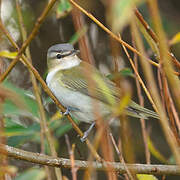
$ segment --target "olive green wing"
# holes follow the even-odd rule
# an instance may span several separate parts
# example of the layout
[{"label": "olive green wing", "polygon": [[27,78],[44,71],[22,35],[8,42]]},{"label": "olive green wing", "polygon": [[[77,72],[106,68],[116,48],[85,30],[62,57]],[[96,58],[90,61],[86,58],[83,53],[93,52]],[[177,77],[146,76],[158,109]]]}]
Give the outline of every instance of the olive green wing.
[{"label": "olive green wing", "polygon": [[[119,89],[115,86],[116,85],[104,76],[95,68],[88,64],[84,62],[77,66],[70,69],[72,70],[66,69],[68,70],[61,70],[60,74],[57,73],[57,77],[62,77],[60,78],[59,79],[60,83],[71,90],[80,92],[84,94],[92,97],[105,103],[111,105],[118,101],[119,91],[118,93]],[[85,64],[86,68],[83,66]]]}]

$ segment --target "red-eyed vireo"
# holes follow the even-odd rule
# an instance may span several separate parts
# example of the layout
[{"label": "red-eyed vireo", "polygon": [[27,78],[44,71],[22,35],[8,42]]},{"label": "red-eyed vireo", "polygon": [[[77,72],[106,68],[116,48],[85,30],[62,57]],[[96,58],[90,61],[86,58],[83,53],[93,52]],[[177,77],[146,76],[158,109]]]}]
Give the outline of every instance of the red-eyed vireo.
[{"label": "red-eyed vireo", "polygon": [[[74,49],[72,45],[67,43],[68,44],[60,44],[54,45],[48,49],[47,57],[48,73],[46,80],[48,86],[53,93],[58,99],[70,112],[74,117],[81,121],[89,123],[93,123],[96,119],[94,112],[94,104],[97,104],[98,109],[102,116],[109,116],[112,112],[112,108],[115,104],[120,102],[120,94],[121,90],[111,81],[106,77],[99,72],[95,67],[81,60],[77,55],[78,51]],[[147,119],[149,117],[158,118],[158,115],[154,112],[145,108],[144,108],[132,101],[131,101],[128,106],[125,110],[126,114],[134,117]],[[92,86],[88,87],[92,81],[88,79],[91,78],[93,81]]]}]

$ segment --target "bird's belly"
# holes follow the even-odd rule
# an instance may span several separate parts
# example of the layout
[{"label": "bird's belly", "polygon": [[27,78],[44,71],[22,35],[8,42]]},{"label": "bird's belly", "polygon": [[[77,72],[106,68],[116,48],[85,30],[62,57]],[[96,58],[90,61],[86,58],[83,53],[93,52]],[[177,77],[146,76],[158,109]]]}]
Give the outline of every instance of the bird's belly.
[{"label": "bird's belly", "polygon": [[82,94],[77,91],[70,90],[58,84],[58,88],[57,85],[55,82],[47,84],[53,93],[62,104],[67,108],[67,107],[71,107],[73,109],[70,113],[76,118],[81,121],[87,122],[90,123],[95,120],[96,120],[94,113],[96,111],[100,112],[101,115],[104,116],[108,115],[110,113],[109,109],[107,105],[100,101],[90,97],[90,96]]}]

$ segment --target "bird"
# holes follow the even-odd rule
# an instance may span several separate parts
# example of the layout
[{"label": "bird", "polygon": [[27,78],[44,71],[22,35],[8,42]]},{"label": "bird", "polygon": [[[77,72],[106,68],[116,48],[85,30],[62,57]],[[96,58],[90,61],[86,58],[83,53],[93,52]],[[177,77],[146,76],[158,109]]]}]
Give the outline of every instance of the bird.
[{"label": "bird", "polygon": [[[56,44],[50,47],[47,52],[47,61],[48,73],[46,79],[47,86],[66,109],[65,114],[70,114],[81,122],[89,123],[94,125],[96,120],[94,112],[94,104],[97,104],[98,110],[103,117],[107,117],[112,114],[114,105],[118,104],[121,100],[121,88],[117,87],[115,83],[110,80],[104,75],[94,66],[82,60],[78,56],[79,50],[74,49],[73,45],[66,43],[61,44]],[[152,111],[141,106],[131,100],[128,105],[125,109],[125,113],[130,116],[138,118],[148,119],[150,117],[160,119],[156,112]],[[93,85],[89,84],[93,81]]]}]

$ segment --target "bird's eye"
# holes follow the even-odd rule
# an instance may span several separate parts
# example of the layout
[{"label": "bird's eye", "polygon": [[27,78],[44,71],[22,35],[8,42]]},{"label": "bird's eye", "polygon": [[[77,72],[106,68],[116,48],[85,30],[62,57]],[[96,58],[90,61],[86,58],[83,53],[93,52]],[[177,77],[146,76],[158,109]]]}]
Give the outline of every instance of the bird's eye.
[{"label": "bird's eye", "polygon": [[62,57],[62,55],[60,54],[58,54],[56,55],[57,59],[63,58]]}]

